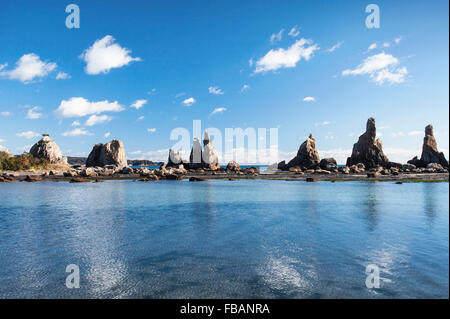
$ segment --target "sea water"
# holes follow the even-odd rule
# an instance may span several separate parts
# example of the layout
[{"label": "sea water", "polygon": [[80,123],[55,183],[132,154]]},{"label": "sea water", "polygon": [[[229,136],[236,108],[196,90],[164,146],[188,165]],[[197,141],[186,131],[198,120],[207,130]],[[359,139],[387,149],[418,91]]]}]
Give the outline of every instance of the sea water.
[{"label": "sea water", "polygon": [[[185,180],[152,182],[118,181],[73,184],[65,182],[0,183],[0,298],[306,298],[449,298],[449,182],[434,183],[354,182],[321,182],[246,180],[214,180],[193,183]],[[80,289],[66,287],[67,265],[75,265],[79,267]],[[368,266],[379,269],[379,288],[366,285]]]}]

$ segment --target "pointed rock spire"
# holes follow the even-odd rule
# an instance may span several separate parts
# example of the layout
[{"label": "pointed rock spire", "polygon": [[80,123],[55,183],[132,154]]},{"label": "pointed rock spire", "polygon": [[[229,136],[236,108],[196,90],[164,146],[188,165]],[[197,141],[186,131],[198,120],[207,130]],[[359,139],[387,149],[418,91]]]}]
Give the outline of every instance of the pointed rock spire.
[{"label": "pointed rock spire", "polygon": [[288,164],[283,165],[283,162],[279,163],[278,167],[283,170],[287,170],[292,167],[298,166],[306,169],[313,168],[317,168],[320,162],[320,158],[318,152],[316,148],[316,142],[311,133],[301,145],[297,153],[297,156],[292,159]]},{"label": "pointed rock spire", "polygon": [[359,136],[358,142],[354,144],[351,157],[347,158],[347,166],[355,165],[359,163],[364,164],[366,168],[371,168],[379,166],[383,166],[384,167],[389,166],[389,160],[383,152],[382,147],[382,143],[380,139],[376,139],[376,130],[375,119],[371,117],[368,120],[366,124],[366,132]]},{"label": "pointed rock spire", "polygon": [[439,164],[448,169],[449,164],[445,157],[444,153],[438,151],[436,140],[435,140],[433,127],[431,124],[425,127],[425,135],[423,144],[421,157],[419,161],[416,155],[412,160],[408,161],[409,164],[413,164],[417,167],[425,167],[429,164],[434,163]]}]

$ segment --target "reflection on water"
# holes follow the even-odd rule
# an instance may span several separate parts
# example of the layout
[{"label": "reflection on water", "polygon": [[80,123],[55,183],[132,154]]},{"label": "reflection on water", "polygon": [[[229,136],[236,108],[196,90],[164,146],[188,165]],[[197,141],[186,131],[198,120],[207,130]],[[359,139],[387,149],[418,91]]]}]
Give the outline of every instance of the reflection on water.
[{"label": "reflection on water", "polygon": [[[218,181],[196,182],[161,181],[154,183],[120,181],[86,184],[52,183],[22,183],[0,184],[2,199],[0,206],[0,298],[36,297],[83,298],[325,298],[447,298],[449,273],[448,183],[407,183],[400,185],[387,182],[310,183],[286,181]],[[369,263],[381,267],[382,287],[375,291],[365,287],[365,268]],[[80,289],[66,289],[65,284],[65,268],[69,263],[80,266]]]},{"label": "reflection on water", "polygon": [[436,206],[439,206],[435,203],[438,199],[438,194],[439,190],[436,183],[422,183],[424,200],[424,212],[428,220],[430,226],[432,226],[437,213],[436,210]]}]

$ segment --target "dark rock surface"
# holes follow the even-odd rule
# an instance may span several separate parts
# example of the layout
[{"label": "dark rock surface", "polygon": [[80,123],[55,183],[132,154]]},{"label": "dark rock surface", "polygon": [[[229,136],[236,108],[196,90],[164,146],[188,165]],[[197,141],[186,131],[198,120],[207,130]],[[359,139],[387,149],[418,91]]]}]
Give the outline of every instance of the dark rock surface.
[{"label": "dark rock surface", "polygon": [[360,163],[364,164],[366,168],[371,168],[379,166],[386,167],[388,166],[389,161],[383,152],[382,147],[382,143],[380,139],[376,139],[376,127],[374,118],[369,118],[366,125],[366,131],[359,137],[358,142],[354,144],[352,152],[351,157],[347,158],[347,166],[351,166]]},{"label": "dark rock surface", "polygon": [[98,166],[102,167],[106,165],[115,165],[120,168],[127,166],[127,162],[125,150],[122,142],[118,140],[113,140],[106,144],[100,143],[96,144],[93,148],[88,157],[86,161],[86,167]]}]

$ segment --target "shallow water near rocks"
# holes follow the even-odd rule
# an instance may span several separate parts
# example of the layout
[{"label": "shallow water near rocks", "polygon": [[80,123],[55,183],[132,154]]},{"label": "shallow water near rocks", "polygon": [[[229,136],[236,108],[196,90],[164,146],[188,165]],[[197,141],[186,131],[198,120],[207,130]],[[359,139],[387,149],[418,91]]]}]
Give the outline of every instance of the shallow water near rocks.
[{"label": "shallow water near rocks", "polygon": [[[106,181],[102,183],[74,184],[63,182],[11,183],[0,185],[0,298],[294,298],[449,298],[449,183],[405,183],[397,186],[394,182],[328,182],[308,183],[296,181],[241,180],[234,181],[211,180],[206,182],[162,181],[145,183],[130,181]],[[68,289],[65,284],[67,264],[77,264],[80,270],[80,289]],[[365,267],[370,264],[380,267],[380,289],[367,289]]]}]

